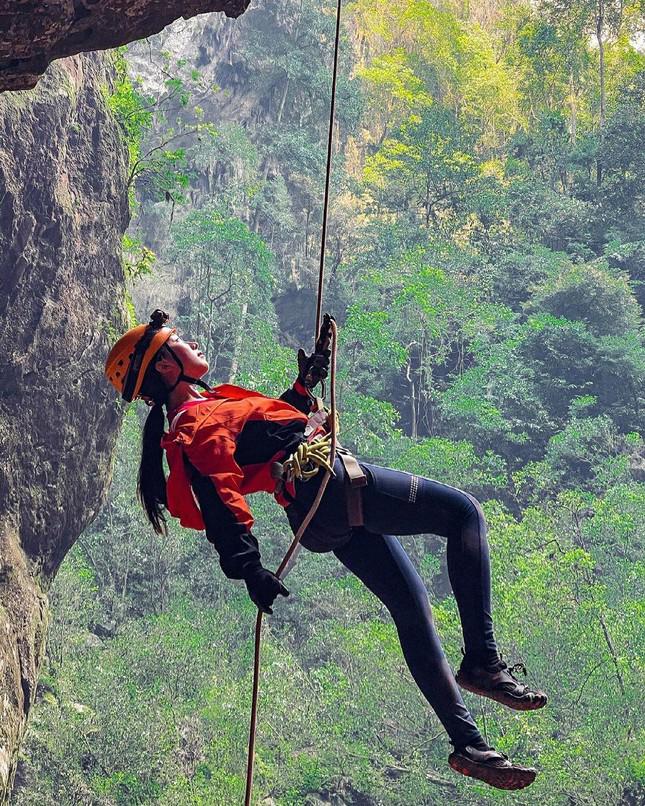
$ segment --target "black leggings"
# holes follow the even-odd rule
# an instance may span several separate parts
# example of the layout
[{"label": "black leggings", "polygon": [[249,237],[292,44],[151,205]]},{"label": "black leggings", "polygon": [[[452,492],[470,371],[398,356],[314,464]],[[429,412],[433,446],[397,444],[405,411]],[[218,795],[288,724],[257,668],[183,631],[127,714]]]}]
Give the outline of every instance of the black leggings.
[{"label": "black leggings", "polygon": [[[490,597],[490,566],[484,516],[477,500],[459,489],[422,477],[361,462],[369,482],[363,493],[364,527],[352,528],[348,525],[344,497],[344,471],[338,459],[335,464],[336,478],[331,480],[318,512],[302,541],[304,546],[314,551],[333,551],[343,564],[359,578],[387,607],[395,623],[406,662],[418,686],[438,716],[455,747],[481,741],[481,736],[464,703],[442,649],[433,621],[427,591],[419,575],[395,535],[431,533],[446,537],[449,575],[460,613],[466,656],[469,662],[484,662],[497,656],[492,623]],[[286,510],[292,527],[295,532],[315,495],[319,482],[318,477],[310,482],[296,484],[296,503]]]}]

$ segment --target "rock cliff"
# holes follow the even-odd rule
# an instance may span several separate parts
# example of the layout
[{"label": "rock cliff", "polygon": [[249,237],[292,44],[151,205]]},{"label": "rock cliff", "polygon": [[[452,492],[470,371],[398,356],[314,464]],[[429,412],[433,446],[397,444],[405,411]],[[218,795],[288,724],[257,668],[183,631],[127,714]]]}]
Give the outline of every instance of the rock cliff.
[{"label": "rock cliff", "polygon": [[250,0],[136,0],[10,0],[0,0],[0,91],[32,88],[52,60],[86,51],[107,49],[149,36],[179,17],[189,18],[205,12],[224,12],[227,16],[236,17],[244,12]]},{"label": "rock cliff", "polygon": [[101,375],[109,341],[125,325],[123,276],[119,244],[129,218],[126,190],[127,152],[105,102],[111,76],[102,57],[90,54],[61,60],[48,71],[36,90],[0,96],[0,412],[0,803],[8,797],[18,749],[34,694],[47,624],[47,588],[66,552],[97,511],[105,495],[120,414],[115,397]]}]

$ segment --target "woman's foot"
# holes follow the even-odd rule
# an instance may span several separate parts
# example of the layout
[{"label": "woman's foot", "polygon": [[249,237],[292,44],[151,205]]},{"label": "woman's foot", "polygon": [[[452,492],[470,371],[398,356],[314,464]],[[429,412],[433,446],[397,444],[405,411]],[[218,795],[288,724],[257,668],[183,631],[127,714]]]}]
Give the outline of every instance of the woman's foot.
[{"label": "woman's foot", "polygon": [[482,749],[477,749],[471,746],[465,746],[454,750],[450,755],[448,761],[451,768],[461,774],[481,780],[494,787],[507,790],[517,790],[529,786],[535,779],[537,773],[535,769],[513,764],[508,757],[492,748]]},{"label": "woman's foot", "polygon": [[510,667],[501,658],[489,665],[481,666],[468,664],[465,657],[461,667],[456,675],[456,682],[464,689],[499,702],[512,709],[525,711],[538,709],[544,707],[547,702],[547,695],[540,690],[531,690],[526,684],[522,683],[514,676],[513,671],[522,670],[526,675],[526,668],[520,663]]}]

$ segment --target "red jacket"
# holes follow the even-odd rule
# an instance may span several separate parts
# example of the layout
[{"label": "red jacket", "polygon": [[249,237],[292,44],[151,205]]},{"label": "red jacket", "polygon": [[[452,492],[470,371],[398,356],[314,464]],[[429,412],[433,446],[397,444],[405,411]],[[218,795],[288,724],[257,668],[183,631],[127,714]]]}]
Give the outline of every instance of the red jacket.
[{"label": "red jacket", "polygon": [[[281,399],[275,399],[231,384],[222,385],[202,394],[203,400],[190,402],[169,413],[170,430],[162,437],[161,445],[165,449],[170,472],[167,484],[167,508],[185,527],[201,530],[207,527],[207,535],[219,550],[223,568],[229,576],[240,576],[239,562],[227,569],[224,554],[235,555],[239,541],[248,547],[253,518],[244,495],[260,491],[276,493],[276,482],[271,475],[271,463],[285,458],[302,441],[310,400],[305,389],[297,383],[283,397],[290,397],[303,411]],[[216,524],[216,535],[210,534],[191,485],[191,466],[202,476],[210,478],[216,495],[216,517],[210,519]],[[284,507],[289,503],[283,496],[276,494],[276,500]]]}]

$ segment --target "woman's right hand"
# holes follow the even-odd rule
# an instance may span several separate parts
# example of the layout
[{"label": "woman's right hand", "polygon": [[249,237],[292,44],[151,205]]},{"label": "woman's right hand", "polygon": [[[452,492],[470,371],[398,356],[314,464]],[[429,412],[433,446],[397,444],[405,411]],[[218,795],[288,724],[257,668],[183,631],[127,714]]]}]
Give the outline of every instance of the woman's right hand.
[{"label": "woman's right hand", "polygon": [[245,574],[245,581],[250,598],[263,613],[273,614],[272,606],[277,595],[288,596],[289,592],[278,577],[272,572],[260,565]]}]

